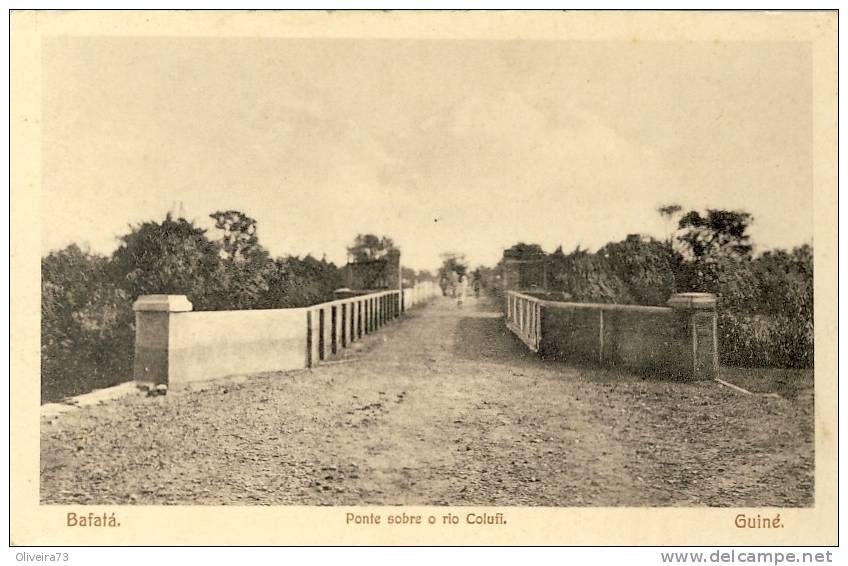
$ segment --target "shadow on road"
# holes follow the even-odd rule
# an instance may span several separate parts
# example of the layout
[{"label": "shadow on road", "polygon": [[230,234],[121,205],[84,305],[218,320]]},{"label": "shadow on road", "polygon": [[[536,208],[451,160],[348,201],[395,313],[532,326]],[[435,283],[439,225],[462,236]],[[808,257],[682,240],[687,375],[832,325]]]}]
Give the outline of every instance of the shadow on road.
[{"label": "shadow on road", "polygon": [[522,342],[507,329],[502,317],[480,316],[489,313],[470,312],[459,320],[455,331],[453,353],[457,358],[471,361],[513,363],[519,360],[523,362],[532,361],[535,356]]}]

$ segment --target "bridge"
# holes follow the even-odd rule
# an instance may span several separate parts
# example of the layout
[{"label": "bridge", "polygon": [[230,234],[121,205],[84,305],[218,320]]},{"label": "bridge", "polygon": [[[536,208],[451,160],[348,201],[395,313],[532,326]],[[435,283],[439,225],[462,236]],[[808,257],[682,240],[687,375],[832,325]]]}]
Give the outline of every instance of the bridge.
[{"label": "bridge", "polygon": [[[547,355],[540,335],[545,301],[529,295],[508,295],[509,299],[468,298],[463,306],[423,288],[415,292],[386,291],[352,296],[283,314],[271,311],[195,313],[183,297],[159,296],[138,301],[137,379],[154,387],[167,384],[167,395],[133,395],[49,418],[42,423],[41,496],[43,503],[390,505],[656,506],[660,505],[779,506],[812,504],[812,445],[806,404],[741,394],[707,379],[670,379],[628,367]],[[588,309],[583,323],[608,355],[613,350],[598,322],[619,316],[603,309]],[[653,312],[663,320],[678,311]],[[597,352],[595,341],[585,351]]]}]

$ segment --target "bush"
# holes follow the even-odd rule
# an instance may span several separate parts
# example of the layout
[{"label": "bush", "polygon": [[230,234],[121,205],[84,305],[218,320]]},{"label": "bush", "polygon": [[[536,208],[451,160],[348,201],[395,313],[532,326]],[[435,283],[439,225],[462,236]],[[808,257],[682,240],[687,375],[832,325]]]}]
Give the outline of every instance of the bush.
[{"label": "bush", "polygon": [[814,347],[812,249],[808,246],[803,246],[790,252],[779,250],[766,253],[755,259],[731,257],[706,257],[701,261],[688,264],[689,280],[696,282],[692,290],[711,292],[718,296],[720,353],[723,362],[734,365],[797,368],[812,367]]},{"label": "bush", "polygon": [[[334,290],[344,285],[342,273],[334,264],[308,256],[271,259],[255,239],[255,222],[234,210],[213,215],[227,231],[218,241],[209,240],[204,230],[181,218],[175,220],[169,214],[163,222],[147,222],[133,228],[110,258],[84,251],[75,245],[42,258],[42,315],[41,380],[42,402],[51,401],[131,380],[135,332],[132,304],[142,294],[186,294],[196,310],[220,310],[300,307],[332,300]],[[238,231],[243,227],[250,229],[243,234]]]},{"label": "bush", "polygon": [[664,305],[676,288],[676,273],[680,259],[669,246],[651,238],[642,237],[638,235],[629,235],[625,241],[607,244],[597,254],[607,259],[609,268],[624,284],[635,303],[645,305]]},{"label": "bush", "polygon": [[623,280],[615,273],[606,257],[578,249],[567,255],[563,254],[562,250],[558,248],[549,258],[553,290],[569,293],[574,301],[594,303],[616,303],[627,304],[635,302]]},{"label": "bush", "polygon": [[813,350],[812,334],[806,331],[798,319],[779,315],[770,316],[764,315],[737,314],[731,311],[720,310],[718,323],[720,355],[723,363],[748,367],[766,367],[807,368],[813,366]]},{"label": "bush", "polygon": [[41,353],[41,390],[42,402],[54,400],[123,382],[131,378],[134,341],[134,317],[129,296],[112,282],[108,258],[82,251],[76,244],[42,258]]},{"label": "bush", "polygon": [[333,300],[333,290],[343,287],[344,283],[342,271],[333,264],[308,255],[302,259],[298,257],[278,258],[269,265],[267,290],[262,294],[258,304],[258,308],[296,308]]},{"label": "bush", "polygon": [[[700,246],[702,253],[682,255],[669,244],[632,234],[624,241],[607,244],[595,254],[579,249],[565,255],[560,248],[546,256],[550,272],[551,290],[570,294],[575,301],[586,302],[655,305],[665,304],[671,294],[676,292],[695,291],[714,293],[718,299],[718,336],[721,361],[731,365],[802,368],[811,367],[814,361],[813,282],[812,248],[806,244],[791,251],[772,250],[756,258],[737,251],[750,249],[746,244]],[[537,247],[520,244],[512,248],[533,249]],[[738,232],[737,223],[732,223],[733,229]]]},{"label": "bush", "polygon": [[204,230],[183,219],[172,220],[170,213],[162,223],[147,222],[133,229],[130,234],[123,236],[121,246],[114,252],[111,264],[117,282],[132,300],[147,294],[185,294],[197,310],[209,310],[222,307],[218,299],[222,295],[220,274],[221,264],[218,247],[206,237]]}]

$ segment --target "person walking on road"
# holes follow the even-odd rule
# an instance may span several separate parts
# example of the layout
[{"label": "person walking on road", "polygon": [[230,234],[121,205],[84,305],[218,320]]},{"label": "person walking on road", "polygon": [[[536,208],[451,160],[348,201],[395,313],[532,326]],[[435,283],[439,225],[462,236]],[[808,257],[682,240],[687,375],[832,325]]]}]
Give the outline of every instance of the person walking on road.
[{"label": "person walking on road", "polygon": [[466,274],[462,274],[459,279],[459,282],[457,292],[457,307],[462,308],[464,298],[468,290],[468,277]]},{"label": "person walking on road", "polygon": [[449,284],[451,292],[451,297],[456,298],[458,290],[458,276],[455,270],[449,270]]},{"label": "person walking on road", "polygon": [[443,273],[440,279],[439,283],[440,289],[441,287],[442,296],[447,296],[447,293],[449,285],[449,280],[446,274]]}]

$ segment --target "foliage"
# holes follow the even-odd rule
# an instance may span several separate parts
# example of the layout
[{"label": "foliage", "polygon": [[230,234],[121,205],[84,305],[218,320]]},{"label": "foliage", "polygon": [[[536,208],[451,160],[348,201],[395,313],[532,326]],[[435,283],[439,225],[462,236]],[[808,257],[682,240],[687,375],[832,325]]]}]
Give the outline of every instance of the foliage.
[{"label": "foliage", "polygon": [[560,246],[548,259],[552,277],[552,290],[566,292],[570,294],[573,300],[580,302],[601,303],[632,303],[633,299],[624,282],[613,270],[608,258],[600,254],[593,254],[578,248],[569,254],[564,254]]},{"label": "foliage", "polygon": [[464,275],[469,268],[468,263],[464,254],[451,251],[441,253],[442,264],[439,270],[439,278],[441,279],[449,276],[451,272],[455,273],[458,277]]},{"label": "foliage", "polygon": [[664,305],[676,288],[676,274],[680,258],[666,245],[652,238],[635,235],[629,235],[624,241],[608,244],[599,250],[598,254],[606,259],[610,270],[624,283],[633,302],[645,305]]},{"label": "foliage", "polygon": [[482,290],[486,293],[500,298],[503,294],[501,272],[500,266],[491,267],[481,266],[476,270],[479,272]]},{"label": "foliage", "polygon": [[546,255],[541,246],[537,244],[527,244],[523,242],[519,242],[504,251],[503,256],[505,258],[523,260],[530,260],[543,258]]},{"label": "foliage", "polygon": [[741,365],[792,367],[811,367],[813,363],[814,341],[812,248],[806,244],[789,252],[782,250],[770,251],[753,260],[726,260],[709,264],[709,284],[703,288],[719,296],[719,335],[723,360]]},{"label": "foliage", "polygon": [[238,211],[220,211],[210,215],[215,221],[214,239],[209,238],[206,231],[183,218],[174,219],[169,213],[162,222],[149,221],[131,228],[111,257],[92,254],[73,245],[42,258],[42,401],[53,400],[116,384],[131,378],[134,341],[134,315],[131,304],[142,294],[186,294],[196,310],[217,310],[301,307],[334,299],[333,291],[343,286],[342,272],[333,264],[310,256],[272,259],[259,242],[256,221]]},{"label": "foliage", "polygon": [[259,244],[257,224],[254,219],[238,211],[219,211],[209,216],[216,220],[217,239],[213,241],[218,250],[219,261],[215,271],[215,282],[206,286],[207,295],[204,305],[208,308],[216,310],[233,309],[237,310],[257,308],[264,295],[269,291],[269,286],[274,267],[267,250]]},{"label": "foliage", "polygon": [[698,260],[705,257],[716,256],[736,256],[744,258],[750,258],[752,251],[750,237],[746,232],[753,219],[749,213],[742,211],[730,211],[714,209],[708,209],[706,215],[694,210],[685,214],[680,218],[678,226],[680,233],[677,239],[683,244],[690,257]]},{"label": "foliage", "polygon": [[257,224],[254,219],[238,211],[217,211],[209,216],[215,220],[215,228],[221,232],[218,244],[221,258],[235,262],[244,261],[262,251],[261,247],[258,242]]},{"label": "foliage", "polygon": [[291,308],[302,307],[327,301],[333,299],[333,291],[343,286],[343,272],[333,264],[308,255],[303,258],[292,256],[276,259],[271,262],[267,284],[267,289],[261,296],[256,308]]},{"label": "foliage", "polygon": [[216,306],[213,298],[221,294],[219,281],[215,276],[219,274],[220,260],[217,247],[206,236],[205,231],[182,218],[174,220],[169,213],[163,222],[146,222],[132,229],[130,233],[121,238],[122,243],[113,255],[112,266],[123,290],[133,299],[146,294],[186,294],[197,310],[206,310]]},{"label": "foliage", "polygon": [[410,268],[401,266],[401,277],[404,288],[405,287],[413,286],[418,274],[415,269]]},{"label": "foliage", "polygon": [[348,254],[352,260],[360,262],[378,259],[386,255],[387,252],[396,249],[395,245],[392,239],[386,236],[379,237],[373,234],[358,234],[351,245],[347,249]]},{"label": "foliage", "polygon": [[62,250],[53,252],[41,260],[42,300],[41,309],[41,396],[44,401],[55,400],[64,396],[82,393],[94,388],[111,386],[124,380],[131,372],[132,356],[134,341],[134,315],[131,308],[131,301],[125,291],[117,287],[111,277],[108,258],[84,251],[74,244]]},{"label": "foliage", "polygon": [[[696,291],[714,293],[718,298],[718,334],[722,363],[749,366],[812,367],[814,350],[812,246],[806,245],[790,250],[770,250],[755,258],[748,230],[754,218],[747,212],[710,209],[705,212],[683,210],[678,204],[661,206],[657,212],[671,220],[678,217],[676,233],[665,243],[646,236],[631,235],[621,242],[608,243],[595,253],[578,248],[566,255],[561,248],[546,256],[552,290],[569,293],[575,301],[653,305],[663,305],[674,292]],[[518,243],[503,255],[526,260],[544,253],[538,245]]]},{"label": "foliage", "polygon": [[664,217],[672,218],[676,215],[683,210],[682,206],[675,203],[663,205],[657,208],[657,212]]}]

